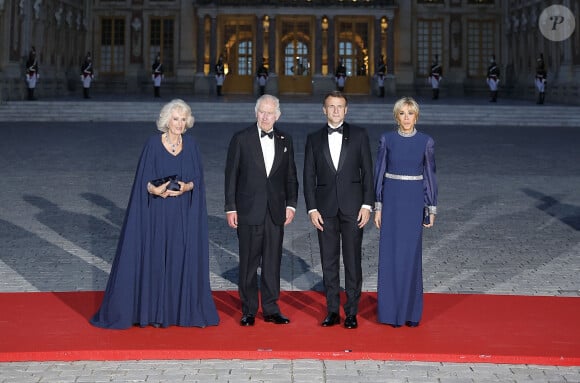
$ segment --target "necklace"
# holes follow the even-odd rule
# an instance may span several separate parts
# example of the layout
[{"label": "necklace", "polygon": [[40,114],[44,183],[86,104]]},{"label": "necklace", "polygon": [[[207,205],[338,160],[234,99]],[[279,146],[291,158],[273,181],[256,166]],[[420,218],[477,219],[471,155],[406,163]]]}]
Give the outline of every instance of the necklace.
[{"label": "necklace", "polygon": [[181,137],[180,135],[176,143],[172,143],[169,137],[169,134],[167,133],[166,132],[165,137],[167,142],[171,147],[171,151],[174,153],[181,143]]},{"label": "necklace", "polygon": [[411,137],[415,135],[417,131],[414,127],[411,132],[407,133],[403,131],[403,130],[399,128],[398,130],[398,134],[403,137]]}]

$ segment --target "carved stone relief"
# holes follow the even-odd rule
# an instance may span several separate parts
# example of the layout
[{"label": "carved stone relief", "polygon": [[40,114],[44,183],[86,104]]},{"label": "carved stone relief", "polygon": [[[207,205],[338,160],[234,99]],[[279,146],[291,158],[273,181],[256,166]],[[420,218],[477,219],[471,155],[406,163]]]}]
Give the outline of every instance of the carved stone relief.
[{"label": "carved stone relief", "polygon": [[131,23],[131,62],[140,62],[142,55],[142,22],[140,14],[134,14],[133,19]]}]

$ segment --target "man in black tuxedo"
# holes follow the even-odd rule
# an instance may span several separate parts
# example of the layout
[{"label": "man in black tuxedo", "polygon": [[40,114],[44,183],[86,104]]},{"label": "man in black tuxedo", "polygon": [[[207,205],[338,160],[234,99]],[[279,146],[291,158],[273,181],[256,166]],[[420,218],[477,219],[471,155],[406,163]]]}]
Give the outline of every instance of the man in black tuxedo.
[{"label": "man in black tuxedo", "polygon": [[323,128],[308,135],[306,144],[303,177],[305,201],[310,220],[317,230],[318,235],[327,305],[327,315],[321,325],[325,327],[341,323],[339,313],[340,305],[340,264],[341,242],[345,275],[345,287],[347,299],[344,308],[346,318],[344,324],[345,328],[357,328],[357,316],[362,286],[362,271],[361,260],[363,228],[369,220],[373,202],[375,198],[373,188],[373,168],[368,135],[365,129],[350,125],[344,121],[348,106],[346,96],[340,92],[335,91],[326,95],[323,106],[323,112],[327,118],[327,123]]},{"label": "man in black tuxedo", "polygon": [[241,326],[253,326],[259,303],[258,294],[257,267],[261,267],[261,295],[262,311],[265,321],[280,324],[287,324],[290,320],[281,313],[277,302],[280,294],[280,272],[284,226],[292,222],[297,204],[298,185],[292,138],[274,127],[281,114],[279,101],[275,96],[265,94],[258,99],[255,108],[257,123],[234,134],[229,145],[225,173],[225,208],[228,225],[237,229],[239,244],[239,292],[242,305],[242,317],[240,322]]}]

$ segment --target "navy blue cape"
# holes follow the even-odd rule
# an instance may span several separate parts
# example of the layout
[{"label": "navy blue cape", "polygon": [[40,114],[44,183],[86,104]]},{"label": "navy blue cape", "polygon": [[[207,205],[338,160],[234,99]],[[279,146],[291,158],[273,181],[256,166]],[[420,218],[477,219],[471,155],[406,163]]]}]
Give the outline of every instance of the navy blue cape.
[{"label": "navy blue cape", "polygon": [[[149,138],[141,154],[115,256],[101,307],[90,321],[93,325],[104,328],[123,329],[136,325],[145,326],[152,324],[167,327],[172,325],[205,327],[218,324],[219,318],[211,293],[209,277],[209,257],[207,211],[202,162],[196,142],[191,135],[183,134],[183,150],[176,156],[166,150],[161,141],[161,135],[157,134]],[[147,191],[147,182],[174,174],[185,182],[194,181],[194,190],[177,197],[160,198],[151,196]]]}]

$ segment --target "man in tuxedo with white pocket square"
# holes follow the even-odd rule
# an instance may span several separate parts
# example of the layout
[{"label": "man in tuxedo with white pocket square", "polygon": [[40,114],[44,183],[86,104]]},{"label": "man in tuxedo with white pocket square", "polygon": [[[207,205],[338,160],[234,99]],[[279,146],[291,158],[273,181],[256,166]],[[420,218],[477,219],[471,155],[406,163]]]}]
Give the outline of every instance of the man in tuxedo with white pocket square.
[{"label": "man in tuxedo with white pocket square", "polygon": [[291,321],[281,313],[278,304],[280,289],[280,272],[284,227],[294,219],[297,202],[298,185],[292,138],[273,126],[281,114],[279,101],[275,96],[265,94],[257,100],[255,110],[257,123],[234,134],[229,145],[225,170],[225,208],[228,225],[237,230],[239,245],[239,292],[242,305],[242,315],[240,326],[253,326],[259,306],[257,268],[261,267],[261,278],[260,283],[262,312],[265,321],[277,324],[286,324]]}]

